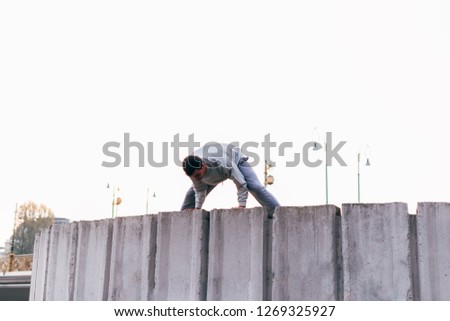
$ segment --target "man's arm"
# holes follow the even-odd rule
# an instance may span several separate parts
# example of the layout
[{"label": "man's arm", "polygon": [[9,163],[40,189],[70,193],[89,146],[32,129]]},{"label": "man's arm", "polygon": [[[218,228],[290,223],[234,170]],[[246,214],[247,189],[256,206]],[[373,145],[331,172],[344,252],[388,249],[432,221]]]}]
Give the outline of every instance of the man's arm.
[{"label": "man's arm", "polygon": [[197,181],[193,180],[193,186],[195,194],[195,208],[198,209],[202,208],[202,206],[206,198],[207,192],[207,185],[204,183]]}]

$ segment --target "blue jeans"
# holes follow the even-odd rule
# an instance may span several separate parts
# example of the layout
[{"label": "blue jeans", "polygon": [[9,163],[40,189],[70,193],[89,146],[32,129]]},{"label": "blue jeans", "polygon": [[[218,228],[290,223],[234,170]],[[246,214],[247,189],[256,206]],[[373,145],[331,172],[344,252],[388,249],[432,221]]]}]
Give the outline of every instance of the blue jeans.
[{"label": "blue jeans", "polygon": [[[259,181],[253,169],[246,160],[241,160],[238,165],[239,169],[243,175],[247,183],[248,190],[262,206],[272,209],[280,206],[279,202],[276,199]],[[182,206],[180,210],[195,208],[195,192],[192,186],[187,192]],[[214,189],[216,185],[207,185],[207,195]]]}]

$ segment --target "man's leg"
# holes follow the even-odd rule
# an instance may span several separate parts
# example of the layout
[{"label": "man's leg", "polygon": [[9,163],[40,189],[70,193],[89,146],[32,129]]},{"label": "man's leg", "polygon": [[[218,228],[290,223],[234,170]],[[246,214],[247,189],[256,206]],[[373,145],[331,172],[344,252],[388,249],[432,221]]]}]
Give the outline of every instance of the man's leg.
[{"label": "man's leg", "polygon": [[[181,211],[187,209],[194,209],[195,207],[195,192],[193,187],[191,187],[187,192],[183,203],[181,209]],[[207,196],[215,187],[215,185],[208,185],[207,188]]]},{"label": "man's leg", "polygon": [[280,206],[279,202],[276,199],[259,181],[252,167],[248,163],[247,161],[242,161],[238,166],[245,179],[247,183],[247,187],[249,191],[262,206],[272,209]]}]

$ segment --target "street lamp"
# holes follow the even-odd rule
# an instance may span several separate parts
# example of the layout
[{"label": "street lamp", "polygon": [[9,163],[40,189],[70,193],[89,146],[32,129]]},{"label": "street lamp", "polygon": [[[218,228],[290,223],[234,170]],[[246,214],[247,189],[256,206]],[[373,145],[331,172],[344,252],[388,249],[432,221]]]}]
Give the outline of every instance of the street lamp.
[{"label": "street lamp", "polygon": [[[18,210],[18,205],[16,204],[15,214],[14,218],[13,229],[13,233],[11,243],[11,253],[13,253],[15,249],[16,237],[16,231],[18,226],[17,226],[21,221],[25,222],[25,217],[23,213],[19,213]],[[23,236],[24,230],[24,226],[22,226],[22,233],[21,244],[20,244],[23,251],[23,246],[24,234]]]},{"label": "street lamp", "polygon": [[264,170],[264,186],[267,187],[267,185],[271,185],[274,183],[274,179],[273,175],[270,175],[269,172],[272,168],[272,165],[266,160],[265,159]]},{"label": "street lamp", "polygon": [[[116,192],[118,192],[120,191],[119,187],[113,186],[112,207],[112,218],[114,219],[117,214],[118,205],[120,205],[122,201],[123,200],[119,197],[116,197]],[[109,189],[110,189],[110,184],[108,183],[106,188]]]},{"label": "street lamp", "polygon": [[359,151],[357,156],[358,164],[358,174],[357,172],[358,180],[358,203],[360,203],[360,171],[361,155],[362,153],[366,161],[365,166],[369,166],[371,165],[369,159],[370,148],[367,144],[366,146],[365,146]]},{"label": "street lamp", "polygon": [[[324,141],[325,153],[325,187],[326,201],[326,205],[328,205],[328,167],[327,160],[328,156],[327,145],[326,140]],[[319,131],[316,126],[314,129],[314,134],[313,134],[317,140],[314,140],[314,143],[313,150],[317,150],[316,151],[322,148],[322,145],[318,142],[321,141],[321,136]]]}]

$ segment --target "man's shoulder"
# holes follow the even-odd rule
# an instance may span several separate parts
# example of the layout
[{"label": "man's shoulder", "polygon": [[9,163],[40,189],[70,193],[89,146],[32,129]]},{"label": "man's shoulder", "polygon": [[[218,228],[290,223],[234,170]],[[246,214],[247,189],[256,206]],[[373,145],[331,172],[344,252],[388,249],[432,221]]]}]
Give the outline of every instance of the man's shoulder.
[{"label": "man's shoulder", "polygon": [[194,154],[206,160],[221,157],[223,157],[226,152],[226,147],[224,147],[224,144],[216,143],[208,143],[203,146],[195,151]]},{"label": "man's shoulder", "polygon": [[195,151],[194,154],[203,158],[215,158],[224,157],[224,156],[240,152],[240,148],[234,144],[230,143],[229,144],[213,142],[210,142]]}]

